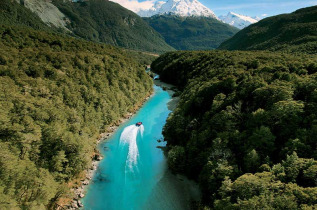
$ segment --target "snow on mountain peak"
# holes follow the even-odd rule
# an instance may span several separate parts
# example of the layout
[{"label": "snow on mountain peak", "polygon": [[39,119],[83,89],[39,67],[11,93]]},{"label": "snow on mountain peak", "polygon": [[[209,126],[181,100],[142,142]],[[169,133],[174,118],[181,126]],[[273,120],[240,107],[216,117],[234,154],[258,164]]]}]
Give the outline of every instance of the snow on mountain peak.
[{"label": "snow on mountain peak", "polygon": [[202,4],[197,0],[169,0],[165,2],[164,1],[160,1],[156,2],[154,6],[148,10],[142,10],[138,12],[139,15],[145,17],[149,17],[155,15],[160,15],[169,14],[183,16],[198,16],[211,17],[217,19],[218,19],[212,10],[211,10]]},{"label": "snow on mountain peak", "polygon": [[247,16],[238,14],[233,12],[229,12],[226,16],[219,16],[219,19],[223,21],[223,22],[238,28],[241,29],[242,29],[250,25],[259,21],[259,19],[257,19]]}]

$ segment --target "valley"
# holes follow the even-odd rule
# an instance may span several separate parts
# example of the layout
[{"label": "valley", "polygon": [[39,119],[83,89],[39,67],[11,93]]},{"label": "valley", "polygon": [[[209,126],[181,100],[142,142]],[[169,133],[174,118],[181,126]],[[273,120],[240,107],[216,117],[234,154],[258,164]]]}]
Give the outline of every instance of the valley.
[{"label": "valley", "polygon": [[[273,15],[248,13],[244,15],[235,12],[240,5],[226,7],[217,2],[218,7],[211,7],[195,0],[138,1],[78,0],[1,0],[0,8],[0,209],[126,209],[299,209],[308,210],[317,208],[317,40],[317,5],[290,11],[286,14]],[[217,16],[224,8],[228,8],[224,16]]]},{"label": "valley", "polygon": [[148,18],[143,18],[146,22],[163,36],[166,42],[177,50],[207,50],[214,49],[218,48],[220,44],[231,37],[239,31],[238,29],[222,22],[214,18],[208,17],[184,17],[169,15],[162,16],[155,16]]},{"label": "valley", "polygon": [[[101,209],[105,207],[108,209],[171,209],[190,209],[192,199],[199,199],[199,193],[196,185],[189,181],[185,178],[181,179],[173,175],[168,171],[166,158],[162,149],[167,144],[164,142],[158,142],[158,140],[163,138],[161,133],[167,117],[172,110],[168,110],[168,105],[171,101],[171,95],[158,86],[154,86],[154,94],[131,119],[120,126],[118,130],[108,139],[97,146],[105,158],[99,165],[91,184],[88,186],[86,195],[82,200],[85,209]],[[135,123],[141,121],[143,125],[139,127],[135,126]]]}]

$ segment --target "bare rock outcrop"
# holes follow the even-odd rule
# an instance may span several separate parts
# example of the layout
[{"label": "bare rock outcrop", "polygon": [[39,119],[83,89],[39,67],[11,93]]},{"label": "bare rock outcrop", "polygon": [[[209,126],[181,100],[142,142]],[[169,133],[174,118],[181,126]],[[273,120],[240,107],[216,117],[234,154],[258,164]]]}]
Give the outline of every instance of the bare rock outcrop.
[{"label": "bare rock outcrop", "polygon": [[25,0],[21,1],[19,0],[15,0],[19,3],[22,4],[40,17],[41,20],[48,25],[58,27],[56,28],[61,28],[67,31],[69,31],[70,30],[66,28],[66,26],[69,21],[67,17],[54,5],[51,2],[51,0]]}]

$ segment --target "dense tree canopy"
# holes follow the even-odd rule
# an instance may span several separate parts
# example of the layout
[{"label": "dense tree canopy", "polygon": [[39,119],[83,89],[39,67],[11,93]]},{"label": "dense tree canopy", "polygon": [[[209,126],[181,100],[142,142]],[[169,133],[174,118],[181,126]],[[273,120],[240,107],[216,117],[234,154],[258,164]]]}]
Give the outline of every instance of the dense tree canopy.
[{"label": "dense tree canopy", "polygon": [[144,18],[154,29],[162,35],[167,43],[173,47],[178,50],[205,50],[216,49],[221,43],[230,38],[237,32],[240,30],[213,18],[209,17],[184,17],[172,15],[157,15],[149,18]]},{"label": "dense tree canopy", "polygon": [[65,183],[71,180],[88,167],[99,133],[109,125],[131,110],[145,98],[152,91],[152,82],[144,70],[144,66],[136,61],[141,56],[137,53],[121,50],[114,47],[83,41],[77,39],[64,37],[59,34],[54,34],[33,30],[29,28],[1,26],[0,31],[0,173],[0,209],[14,209],[19,208],[28,209],[43,208],[50,202],[58,199]]},{"label": "dense tree canopy", "polygon": [[169,147],[168,162],[171,169],[177,173],[183,173],[190,177],[199,181],[203,194],[203,204],[216,209],[311,209],[316,208],[317,202],[317,170],[317,116],[317,57],[312,55],[294,55],[282,53],[258,52],[243,52],[211,51],[209,52],[177,52],[164,54],[152,63],[152,69],[159,74],[162,80],[176,85],[182,90],[180,102],[178,106],[168,119],[163,133]]}]

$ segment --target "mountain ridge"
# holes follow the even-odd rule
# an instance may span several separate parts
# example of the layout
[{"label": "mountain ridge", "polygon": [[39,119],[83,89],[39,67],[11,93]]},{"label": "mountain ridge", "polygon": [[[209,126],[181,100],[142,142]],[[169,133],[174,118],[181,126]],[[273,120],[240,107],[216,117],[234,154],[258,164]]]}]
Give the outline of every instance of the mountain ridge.
[{"label": "mountain ridge", "polygon": [[73,36],[82,38],[89,41],[99,42],[129,49],[147,52],[160,53],[175,50],[166,43],[161,35],[152,28],[140,17],[134,13],[116,3],[108,1],[100,0],[80,1],[76,2],[69,0],[54,0],[50,1],[42,0],[27,0],[23,1],[13,0],[2,0],[0,3],[0,23],[7,24],[22,25],[36,29],[44,29],[47,31],[54,31]]},{"label": "mountain ridge", "polygon": [[156,15],[178,15],[183,17],[192,16],[212,17],[213,18],[218,19],[218,18],[211,9],[208,8],[201,3],[197,0],[168,0],[167,2],[161,1],[156,2],[153,7],[148,10],[142,10],[137,13],[139,15],[143,17],[150,17]]},{"label": "mountain ridge", "polygon": [[159,53],[175,50],[167,44],[162,37],[141,18],[138,15],[116,3],[109,1],[97,0],[93,0],[81,2],[65,2],[61,0],[53,0],[53,4],[69,18],[71,23],[66,26],[76,35],[90,41],[95,41],[131,49]]},{"label": "mountain ridge", "polygon": [[223,15],[219,16],[219,19],[223,22],[235,27],[242,29],[246,27],[259,21],[259,19],[257,19],[244,15],[238,14],[233,12],[229,12],[227,15]]},{"label": "mountain ridge", "polygon": [[50,1],[36,0],[27,0],[19,1],[21,0],[16,0],[17,3],[19,3],[30,10],[34,13],[46,24],[53,27],[60,28],[63,30],[70,32],[67,27],[66,27],[69,21],[65,15]]},{"label": "mountain ridge", "polygon": [[224,42],[220,45],[219,49],[232,50],[268,50],[275,51],[304,52],[314,54],[317,52],[317,5],[312,7],[302,8],[292,13],[279,15],[266,18],[242,30],[230,39]]}]

